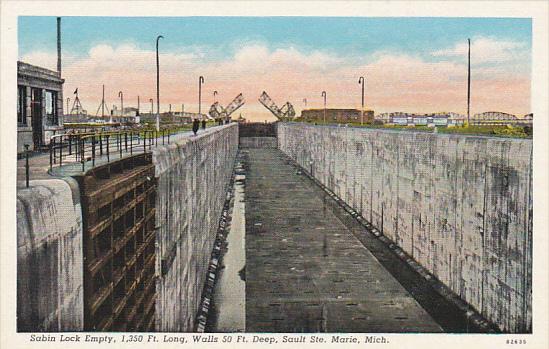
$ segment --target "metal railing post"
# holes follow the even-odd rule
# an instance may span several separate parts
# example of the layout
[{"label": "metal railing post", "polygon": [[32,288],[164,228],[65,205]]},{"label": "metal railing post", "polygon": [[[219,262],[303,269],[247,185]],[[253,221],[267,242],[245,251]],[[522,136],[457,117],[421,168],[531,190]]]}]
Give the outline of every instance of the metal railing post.
[{"label": "metal railing post", "polygon": [[81,143],[80,146],[81,155],[79,156],[81,157],[82,171],[83,173],[85,170],[85,143],[84,145],[85,140],[83,137],[80,142]]},{"label": "metal railing post", "polygon": [[100,155],[103,155],[103,145],[102,142],[103,144],[102,140],[103,136],[100,132],[99,139]]},{"label": "metal railing post", "polygon": [[50,171],[52,170],[53,164],[53,156],[52,151],[53,151],[52,147],[52,143],[51,141],[49,145],[50,151]]},{"label": "metal railing post", "polygon": [[133,131],[130,131],[130,154],[132,157],[133,153]]},{"label": "metal railing post", "polygon": [[143,152],[145,155],[146,151],[146,132],[148,132],[144,130],[143,133]]},{"label": "metal railing post", "polygon": [[128,149],[128,132],[126,131],[124,132],[125,146],[125,150],[127,153]]},{"label": "metal railing post", "polygon": [[107,134],[106,137],[107,146],[106,149],[107,157],[107,161],[110,162],[110,158],[109,141],[110,135]]},{"label": "metal railing post", "polygon": [[26,182],[26,186],[28,189],[29,185],[29,145],[27,144],[24,145],[25,149],[25,166]]},{"label": "metal railing post", "polygon": [[160,132],[162,132],[162,143],[164,146],[165,142],[165,131],[164,129]]},{"label": "metal railing post", "polygon": [[92,136],[92,167],[96,166],[95,165],[95,136]]},{"label": "metal railing post", "polygon": [[118,133],[119,149],[119,153],[121,159],[122,157],[122,134],[120,133]]},{"label": "metal railing post", "polygon": [[60,140],[61,138],[59,149],[59,155],[60,157],[59,166],[63,165],[62,164],[62,158],[63,154],[62,156],[63,140],[61,136]]},{"label": "metal railing post", "polygon": [[56,149],[55,144],[56,146],[55,142],[55,138],[51,138],[53,139],[50,139],[50,146],[53,142],[53,162],[54,164],[58,163],[56,161],[56,152],[55,147]]}]

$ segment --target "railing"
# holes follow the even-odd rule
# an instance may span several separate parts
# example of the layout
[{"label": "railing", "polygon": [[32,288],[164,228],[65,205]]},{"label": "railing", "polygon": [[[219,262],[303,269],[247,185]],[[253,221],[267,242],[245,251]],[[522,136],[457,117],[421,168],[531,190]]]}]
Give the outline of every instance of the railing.
[{"label": "railing", "polygon": [[112,156],[122,158],[123,154],[132,156],[134,152],[144,152],[151,151],[152,146],[158,145],[159,138],[165,144],[170,142],[170,135],[176,132],[176,129],[166,128],[159,131],[147,129],[134,129],[118,131],[104,132],[92,132],[55,135],[50,138],[49,150],[50,152],[50,173],[55,166],[59,166],[70,163],[80,163],[84,172],[87,163],[91,161],[93,168],[97,159],[105,156],[107,162],[110,162]]}]

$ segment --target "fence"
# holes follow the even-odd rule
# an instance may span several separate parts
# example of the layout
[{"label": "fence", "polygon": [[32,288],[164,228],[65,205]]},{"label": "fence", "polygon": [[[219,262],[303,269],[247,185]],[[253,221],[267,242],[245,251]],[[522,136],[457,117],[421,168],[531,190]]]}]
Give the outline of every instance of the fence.
[{"label": "fence", "polygon": [[163,144],[170,143],[170,135],[176,132],[176,129],[166,128],[158,131],[154,130],[128,130],[105,132],[91,132],[55,135],[51,137],[49,146],[50,164],[50,173],[54,166],[61,166],[68,163],[81,163],[83,172],[87,163],[91,161],[93,168],[95,165],[96,159],[105,156],[108,163],[113,155],[122,158],[124,153],[127,155],[132,156],[134,152],[141,152],[145,153],[153,147],[157,145],[160,138]]}]

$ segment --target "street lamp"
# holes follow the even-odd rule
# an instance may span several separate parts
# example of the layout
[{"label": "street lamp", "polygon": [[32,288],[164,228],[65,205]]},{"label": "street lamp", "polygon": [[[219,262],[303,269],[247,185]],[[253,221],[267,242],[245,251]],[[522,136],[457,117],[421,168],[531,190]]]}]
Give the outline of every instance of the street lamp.
[{"label": "street lamp", "polygon": [[120,90],[118,95],[121,99],[121,120],[120,120],[121,122],[124,116],[123,98],[123,94],[122,91],[121,92]]},{"label": "street lamp", "polygon": [[322,95],[324,98],[324,125],[326,122],[326,91],[322,91],[321,97]]},{"label": "street lamp", "polygon": [[469,38],[468,40],[468,69],[467,90],[467,120],[468,126],[470,123],[470,96],[471,76],[471,43]]},{"label": "street lamp", "polygon": [[157,90],[156,88],[157,96],[157,106],[156,125],[156,130],[159,131],[160,129],[159,108],[159,56],[158,49],[159,39],[163,38],[163,36],[159,35],[156,40],[156,65],[157,75],[156,84]]},{"label": "street lamp", "polygon": [[204,78],[205,77],[201,76],[199,78],[199,113],[198,113],[200,118],[201,116],[201,86],[204,82]]},{"label": "street lamp", "polygon": [[364,85],[365,81],[363,76],[361,76],[358,81],[359,84],[362,84],[362,100],[361,107],[362,105],[361,112],[361,125],[363,125],[364,103]]}]

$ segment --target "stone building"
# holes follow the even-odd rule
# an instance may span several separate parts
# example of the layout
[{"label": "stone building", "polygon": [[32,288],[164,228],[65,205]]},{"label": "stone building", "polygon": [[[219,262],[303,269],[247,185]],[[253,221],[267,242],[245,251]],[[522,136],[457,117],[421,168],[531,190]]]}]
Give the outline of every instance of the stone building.
[{"label": "stone building", "polygon": [[30,150],[35,150],[48,145],[50,141],[50,137],[63,132],[63,87],[64,79],[62,79],[57,71],[50,70],[18,61],[17,66],[18,103],[17,104],[17,152],[20,153],[25,150],[24,145],[28,144]]},{"label": "stone building", "polygon": [[[341,122],[361,122],[361,111],[356,109],[326,109],[326,122],[332,122],[336,121]],[[317,120],[320,121],[324,120],[324,109],[306,109],[301,111],[301,118],[307,121]],[[374,112],[371,110],[364,110],[364,122],[368,121],[373,120],[374,116]]]}]

